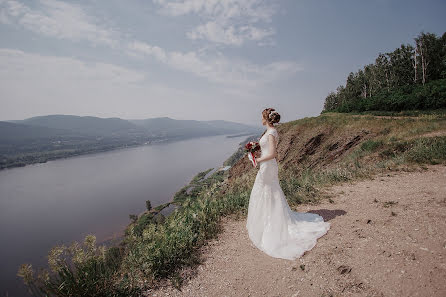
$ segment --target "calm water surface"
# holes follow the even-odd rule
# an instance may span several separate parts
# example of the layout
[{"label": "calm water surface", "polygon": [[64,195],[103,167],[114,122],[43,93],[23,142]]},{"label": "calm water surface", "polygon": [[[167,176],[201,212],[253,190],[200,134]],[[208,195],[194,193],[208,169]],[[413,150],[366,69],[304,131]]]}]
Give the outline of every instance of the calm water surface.
[{"label": "calm water surface", "polygon": [[212,136],[167,143],[161,143],[75,157],[0,171],[0,228],[2,240],[0,247],[0,296],[27,296],[22,280],[15,275],[21,263],[31,263],[34,267],[47,267],[47,254],[51,247],[62,243],[68,245],[73,241],[82,241],[86,234],[95,234],[99,243],[106,238],[118,236],[130,221],[129,214],[139,214],[145,210],[145,200],[151,200],[153,207],[171,200],[175,192],[185,185],[199,172],[211,168],[219,167],[238,147],[247,136],[228,138],[224,136]]}]

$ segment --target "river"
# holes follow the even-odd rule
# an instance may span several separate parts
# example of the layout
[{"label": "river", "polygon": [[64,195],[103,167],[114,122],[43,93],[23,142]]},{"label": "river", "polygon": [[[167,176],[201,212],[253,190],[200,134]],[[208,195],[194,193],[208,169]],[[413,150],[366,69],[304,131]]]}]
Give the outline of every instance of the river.
[{"label": "river", "polygon": [[150,199],[153,207],[169,201],[178,190],[185,185],[199,172],[218,167],[233,153],[247,136],[229,138],[224,135],[220,135],[163,143],[153,144],[67,158],[0,171],[0,227],[3,244],[0,245],[0,262],[2,266],[0,277],[0,296],[27,296],[22,279],[15,275],[21,263],[31,263],[34,269],[47,266],[47,255],[51,247],[60,244],[69,245],[73,240],[82,241],[87,234],[96,234],[98,244],[105,239],[119,236],[130,221],[129,214],[139,214],[145,210],[145,201]]}]

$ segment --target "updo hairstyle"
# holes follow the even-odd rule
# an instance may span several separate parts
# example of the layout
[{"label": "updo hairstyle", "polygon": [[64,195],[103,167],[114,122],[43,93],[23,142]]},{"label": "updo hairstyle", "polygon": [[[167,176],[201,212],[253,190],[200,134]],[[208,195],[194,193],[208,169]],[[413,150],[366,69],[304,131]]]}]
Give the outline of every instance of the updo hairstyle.
[{"label": "updo hairstyle", "polygon": [[264,119],[265,119],[272,125],[279,123],[280,119],[280,114],[273,108],[267,108],[262,111],[262,115]]}]

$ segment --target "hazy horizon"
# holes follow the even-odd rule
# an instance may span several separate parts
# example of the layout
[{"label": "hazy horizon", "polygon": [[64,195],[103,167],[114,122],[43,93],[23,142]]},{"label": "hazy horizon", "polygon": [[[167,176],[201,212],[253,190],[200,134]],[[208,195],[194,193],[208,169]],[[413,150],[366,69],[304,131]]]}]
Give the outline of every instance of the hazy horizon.
[{"label": "hazy horizon", "polygon": [[173,120],[184,120],[201,121],[205,122],[206,121],[224,121],[238,123],[240,124],[253,125],[240,122],[230,121],[223,119],[204,120],[188,119],[176,119],[172,117],[166,116],[153,117],[145,118],[130,118],[110,117],[101,117],[93,115],[87,115],[67,114],[43,114],[45,115],[40,115],[29,117],[28,117],[21,119],[16,119],[0,120],[1,121],[5,122],[12,121],[21,121],[35,117],[46,116],[62,115],[67,116],[71,116],[86,117],[90,116],[91,117],[95,117],[103,119],[120,118],[118,119],[130,121],[139,120],[155,119],[164,118],[169,118]]},{"label": "hazy horizon", "polygon": [[76,1],[40,0],[36,1],[0,0],[0,87],[2,91],[0,121],[19,120],[41,115],[62,114],[106,118],[139,119],[168,117],[179,120],[223,120],[252,125],[261,125],[261,111],[267,107],[275,107],[281,115],[283,122],[320,114],[326,96],[340,85],[344,85],[348,74],[374,61],[378,54],[392,51],[402,44],[413,44],[413,39],[422,31],[442,35],[446,27],[446,20],[443,16],[446,6],[444,1],[344,1],[234,0],[211,1],[201,0],[157,0],[147,1],[131,0],[123,2],[118,0]]}]

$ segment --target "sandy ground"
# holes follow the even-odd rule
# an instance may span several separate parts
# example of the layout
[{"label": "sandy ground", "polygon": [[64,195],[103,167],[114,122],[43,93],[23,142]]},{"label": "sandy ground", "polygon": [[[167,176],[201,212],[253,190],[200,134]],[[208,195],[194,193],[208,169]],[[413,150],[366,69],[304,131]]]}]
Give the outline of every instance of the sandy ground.
[{"label": "sandy ground", "polygon": [[400,171],[377,175],[371,180],[359,181],[325,188],[324,192],[331,197],[332,203],[327,199],[316,205],[301,205],[296,211],[318,213],[332,224],[328,233],[319,239],[315,247],[294,261],[272,258],[256,248],[249,239],[245,227],[246,219],[223,218],[224,231],[202,249],[204,262],[195,270],[195,274],[185,281],[180,291],[170,286],[160,288],[148,293],[152,296],[446,296],[446,165],[428,165],[426,170],[411,172]]}]

